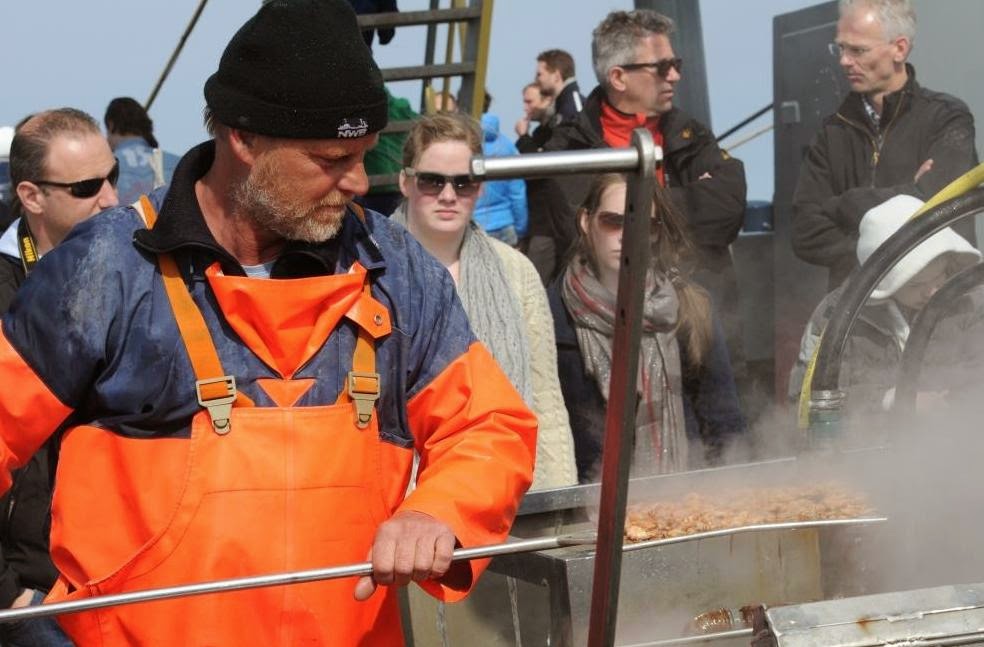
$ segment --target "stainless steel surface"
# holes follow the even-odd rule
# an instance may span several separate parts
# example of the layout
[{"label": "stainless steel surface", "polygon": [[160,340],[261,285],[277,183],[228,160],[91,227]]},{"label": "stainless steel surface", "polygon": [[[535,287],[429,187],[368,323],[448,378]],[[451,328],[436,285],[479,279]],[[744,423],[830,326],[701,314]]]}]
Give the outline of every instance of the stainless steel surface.
[{"label": "stainless steel surface", "polygon": [[[623,645],[689,637],[685,630],[694,616],[720,608],[738,608],[751,604],[785,604],[869,593],[866,566],[858,561],[858,547],[892,532],[881,516],[864,518],[775,524],[732,529],[628,545],[623,547],[616,644]],[[581,647],[586,644],[594,568],[594,547],[572,547],[494,558],[485,580],[512,576],[524,583],[518,603],[525,614],[522,629],[523,644]],[[703,470],[629,479],[628,502],[680,500],[692,492],[707,496],[749,487],[778,487],[836,479],[838,474],[884,473],[873,468],[889,456],[882,448],[839,454],[842,465],[832,471],[829,457],[803,456]],[[596,484],[529,493],[525,499],[512,533],[516,536],[536,536],[553,532],[570,534],[595,528],[592,509],[598,506],[600,486]],[[743,645],[737,638],[720,637],[718,647]],[[846,482],[864,492],[856,478]]]},{"label": "stainless steel surface", "polygon": [[589,647],[609,647],[614,644],[619,600],[619,589],[629,475],[632,464],[637,403],[637,383],[645,288],[651,253],[651,224],[655,183],[655,146],[651,133],[637,128],[632,135],[632,146],[637,153],[636,173],[629,176],[624,211],[625,219],[616,302],[608,405],[606,414],[597,546],[593,580],[588,641]]},{"label": "stainless steel surface", "polygon": [[[545,153],[535,153],[505,157],[473,157],[471,163],[471,174],[484,180],[489,180],[522,177],[527,179],[540,177],[598,172],[634,172],[640,167],[639,152],[633,148],[604,149]],[[662,160],[662,148],[654,147],[651,154],[655,157],[650,161],[654,163]]]},{"label": "stainless steel surface", "polygon": [[834,600],[767,609],[764,615],[764,627],[757,626],[755,645],[783,647],[907,645],[913,647],[923,645],[984,645],[984,584],[967,584]]},{"label": "stainless steel surface", "polygon": [[[83,600],[64,602],[0,611],[0,623],[85,611],[105,607],[206,594],[226,592],[274,586],[369,575],[373,572],[371,562],[357,564],[276,574],[231,579],[161,588],[88,598]],[[530,551],[546,550],[589,543],[593,544],[595,539],[591,534],[574,535],[520,540],[487,546],[455,550],[451,561],[464,561]]]}]

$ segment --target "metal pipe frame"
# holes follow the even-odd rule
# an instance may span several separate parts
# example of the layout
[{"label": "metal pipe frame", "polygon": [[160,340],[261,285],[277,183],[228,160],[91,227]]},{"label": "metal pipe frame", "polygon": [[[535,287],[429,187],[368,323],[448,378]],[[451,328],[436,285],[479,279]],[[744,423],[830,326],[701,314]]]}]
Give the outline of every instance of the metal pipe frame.
[{"label": "metal pipe frame", "polygon": [[[484,181],[489,180],[520,178],[528,179],[588,173],[615,172],[638,174],[641,165],[650,163],[654,166],[663,160],[662,149],[655,146],[641,150],[633,148],[604,149],[543,153],[532,153],[513,156],[488,158],[480,156],[473,157],[471,161],[471,174],[476,178]],[[640,154],[644,159],[640,163]]]},{"label": "metal pipe frame", "polygon": [[389,68],[380,71],[385,82],[424,79],[430,79],[442,77],[459,76],[473,74],[475,70],[475,63],[455,63]]},{"label": "metal pipe frame", "polygon": [[880,246],[848,282],[842,295],[830,318],[820,341],[811,389],[811,426],[814,419],[814,401],[823,401],[822,392],[838,393],[841,362],[845,346],[861,308],[880,281],[903,257],[922,242],[937,232],[958,221],[984,211],[984,188],[976,188],[962,196],[946,202],[930,210],[922,216],[908,222]]},{"label": "metal pipe frame", "polygon": [[948,311],[948,307],[957,299],[976,287],[984,284],[984,263],[979,263],[951,277],[930,299],[913,320],[900,363],[893,408],[898,415],[907,416],[915,414],[918,383],[924,357],[931,337],[937,325]]},{"label": "metal pipe frame", "polygon": [[614,646],[617,615],[629,474],[635,429],[638,369],[645,289],[651,252],[651,222],[656,181],[656,147],[648,130],[636,129],[632,135],[631,144],[637,159],[635,173],[630,175],[626,192],[625,221],[622,239],[621,262],[616,302],[611,374],[605,428],[600,508],[588,638],[589,647]]}]

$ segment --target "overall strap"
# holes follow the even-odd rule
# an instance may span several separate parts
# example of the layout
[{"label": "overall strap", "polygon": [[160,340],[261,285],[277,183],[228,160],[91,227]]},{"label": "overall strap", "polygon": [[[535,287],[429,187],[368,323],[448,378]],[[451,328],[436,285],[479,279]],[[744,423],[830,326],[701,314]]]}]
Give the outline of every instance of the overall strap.
[{"label": "overall strap", "polygon": [[[209,413],[214,431],[222,436],[231,430],[231,409],[234,403],[238,406],[253,406],[253,402],[244,394],[237,391],[235,377],[224,373],[217,351],[200,310],[193,300],[172,256],[168,254],[158,254],[158,261],[167,295],[196,377],[196,390],[198,401]],[[156,221],[157,212],[145,194],[140,198],[138,211],[150,229]]]},{"label": "overall strap", "polygon": [[[375,337],[368,329],[365,320],[350,312],[348,317],[358,325],[358,335],[353,356],[352,369],[347,375],[346,385],[339,397],[337,403],[343,403],[348,398],[354,405],[356,426],[361,429],[368,427],[371,421],[375,403],[380,396],[380,377],[375,368]],[[371,294],[371,286],[367,272],[363,288],[363,295],[356,308],[363,303],[375,302]],[[347,205],[364,224],[365,214],[363,208],[355,202],[351,202]],[[383,326],[381,313],[375,313],[374,322],[377,327]]]}]

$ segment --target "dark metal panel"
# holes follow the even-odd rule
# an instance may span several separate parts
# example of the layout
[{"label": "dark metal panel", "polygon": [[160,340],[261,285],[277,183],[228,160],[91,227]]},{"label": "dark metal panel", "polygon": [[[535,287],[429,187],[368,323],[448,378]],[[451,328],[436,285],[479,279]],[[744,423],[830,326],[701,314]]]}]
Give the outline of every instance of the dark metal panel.
[{"label": "dark metal panel", "polygon": [[827,273],[825,269],[805,263],[796,257],[791,246],[792,199],[803,157],[825,117],[834,113],[848,89],[835,57],[830,54],[827,46],[835,37],[838,12],[836,2],[827,2],[802,10],[776,16],[773,23],[774,47],[775,192],[774,197],[775,363],[777,400],[785,400],[789,372],[798,352],[802,333],[812,311],[826,291]]},{"label": "dark metal panel", "polygon": [[674,104],[711,129],[711,116],[710,112],[699,0],[635,0],[634,5],[636,9],[653,9],[673,19],[677,28],[671,39],[675,53],[684,59],[684,70],[674,98]]}]

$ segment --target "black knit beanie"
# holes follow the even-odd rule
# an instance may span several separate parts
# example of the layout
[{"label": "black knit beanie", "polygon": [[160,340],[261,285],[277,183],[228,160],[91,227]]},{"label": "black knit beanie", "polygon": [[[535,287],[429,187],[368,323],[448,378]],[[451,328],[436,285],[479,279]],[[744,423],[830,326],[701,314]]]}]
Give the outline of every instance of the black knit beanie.
[{"label": "black knit beanie", "polygon": [[236,33],[222,55],[217,72],[208,79],[204,89],[205,99],[216,121],[231,127],[263,135],[286,138],[331,139],[360,137],[380,130],[387,124],[387,101],[380,72],[358,28],[354,11],[346,0],[270,0]]}]

